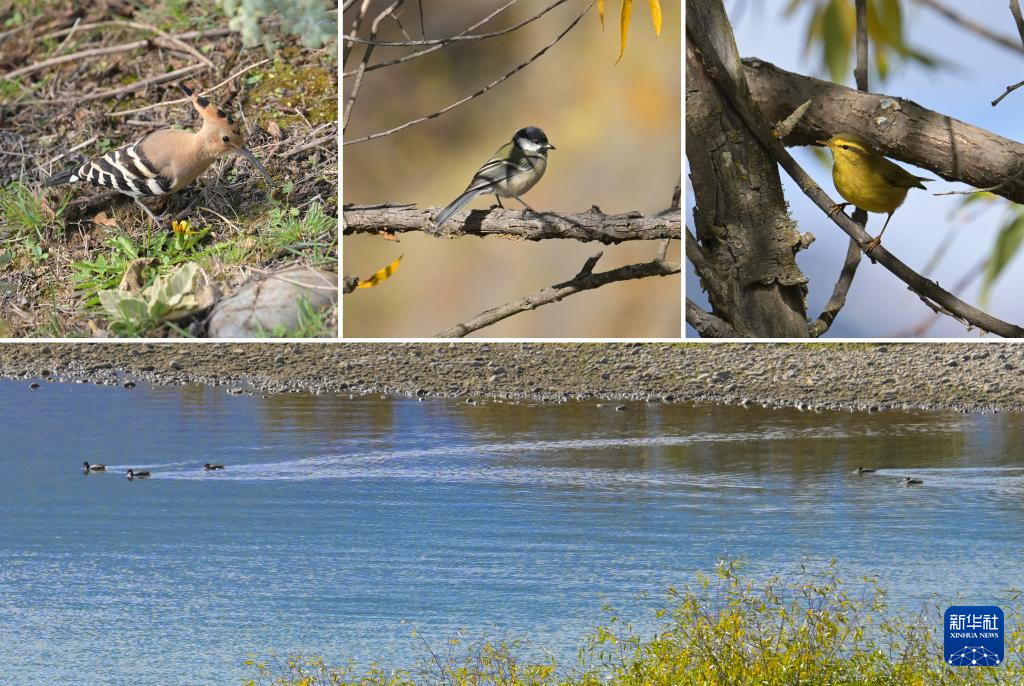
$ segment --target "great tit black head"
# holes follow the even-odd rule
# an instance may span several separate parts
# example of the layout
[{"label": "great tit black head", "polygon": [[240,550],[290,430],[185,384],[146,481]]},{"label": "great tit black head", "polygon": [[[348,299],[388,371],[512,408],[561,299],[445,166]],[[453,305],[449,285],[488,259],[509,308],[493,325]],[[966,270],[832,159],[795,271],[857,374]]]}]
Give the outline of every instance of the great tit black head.
[{"label": "great tit black head", "polygon": [[555,146],[550,144],[544,132],[538,127],[529,126],[518,130],[513,136],[513,140],[519,147],[530,151],[556,149]]}]

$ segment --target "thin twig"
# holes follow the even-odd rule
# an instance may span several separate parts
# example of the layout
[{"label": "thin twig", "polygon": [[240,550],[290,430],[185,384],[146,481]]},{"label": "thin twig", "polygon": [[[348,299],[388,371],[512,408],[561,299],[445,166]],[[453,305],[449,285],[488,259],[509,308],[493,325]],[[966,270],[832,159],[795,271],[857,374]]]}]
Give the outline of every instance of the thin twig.
[{"label": "thin twig", "polygon": [[1001,46],[1019,52],[1024,52],[1024,47],[1010,37],[994,32],[986,26],[966,15],[959,13],[937,0],[916,0],[920,4],[925,5],[966,29],[984,38]]},{"label": "thin twig", "polygon": [[611,283],[658,276],[668,276],[680,273],[680,265],[655,259],[650,262],[634,264],[595,274],[591,271],[602,254],[598,253],[587,260],[577,275],[568,281],[538,291],[528,296],[482,313],[467,322],[453,326],[436,335],[443,338],[462,337],[517,314],[535,309],[542,306],[560,301],[564,298],[583,291],[592,290]]},{"label": "thin twig", "polygon": [[[190,102],[190,98],[178,98],[178,99],[156,103],[142,107],[133,109],[107,113],[107,117],[117,117],[126,116],[154,109],[175,105],[182,104]],[[236,79],[246,72],[270,61],[269,57],[237,71],[219,83],[198,93],[200,95],[206,95],[213,92],[232,81]]]},{"label": "thin twig", "polygon": [[[833,211],[836,204],[793,158],[780,141],[772,136],[753,103],[741,95],[707,37],[687,26],[687,38],[699,51],[709,77],[719,88],[725,98],[751,131],[807,196],[845,232],[862,246],[866,245],[871,239],[861,226],[842,213]],[[971,325],[1005,337],[1024,337],[1024,328],[1005,322],[970,305],[913,270],[887,251],[884,246],[879,246],[872,251],[874,258],[916,293],[937,303]]]},{"label": "thin twig", "polygon": [[[86,31],[100,29],[112,26],[126,26],[125,22],[121,20],[106,20],[97,22],[81,24],[77,28],[73,27],[53,31],[40,37],[43,39],[56,38],[67,35],[72,32],[77,31]],[[211,38],[224,36],[235,32],[230,29],[225,28],[223,29],[201,30],[195,30],[173,35],[173,38],[181,40],[196,38]]]},{"label": "thin twig", "polygon": [[528,66],[538,59],[568,34],[579,22],[595,4],[596,0],[591,0],[587,6],[568,26],[550,42],[528,60],[474,93],[429,115],[415,119],[388,130],[368,135],[357,139],[343,141],[343,145],[346,146],[379,138],[393,134],[404,129],[440,116],[473,99],[482,95]]},{"label": "thin twig", "polygon": [[[448,43],[440,43],[421,50],[397,58],[367,66],[365,71],[368,72],[406,62],[443,48]],[[482,19],[456,35],[461,36],[465,35],[490,21],[496,16],[502,13],[520,0],[510,0],[507,3]],[[356,74],[356,71],[342,73],[343,78],[347,78]]]},{"label": "thin twig", "polygon": [[538,14],[528,18],[510,27],[498,31],[480,34],[460,35],[446,38],[416,41],[376,41],[372,39],[363,39],[353,34],[343,37],[347,40],[357,43],[372,45],[394,47],[414,47],[443,44],[454,42],[486,39],[505,35],[525,26],[569,0],[554,0],[556,1],[547,7]]},{"label": "thin twig", "polygon": [[975,188],[964,191],[950,191],[933,193],[933,196],[964,195],[972,195],[981,192],[995,192],[1004,188],[1020,178],[1024,175],[1024,164],[1019,170],[999,183],[995,185],[983,188]]},{"label": "thin twig", "polygon": [[1021,42],[1022,47],[1024,47],[1024,16],[1021,11],[1019,0],[1009,0],[1009,7],[1010,11],[1013,16]]},{"label": "thin twig", "polygon": [[[352,23],[351,34],[357,34],[368,10],[371,0],[363,0]],[[347,63],[348,59],[355,44],[353,41],[346,41],[343,48],[342,70]]]},{"label": "thin twig", "polygon": [[337,139],[337,132],[332,133],[313,140],[287,152],[287,153],[279,156],[282,160],[297,155],[310,149],[318,147],[326,143]]},{"label": "thin twig", "polygon": [[81,22],[81,17],[76,17],[74,24],[72,26],[70,31],[56,49],[53,54],[61,54],[68,42],[70,42]]},{"label": "thin twig", "polygon": [[112,46],[88,49],[75,53],[54,57],[14,70],[3,75],[2,79],[11,79],[43,70],[49,67],[68,62],[100,56],[132,51],[149,45],[149,38],[134,42]]},{"label": "thin twig", "polygon": [[41,168],[47,168],[67,155],[83,148],[98,140],[98,135],[96,135],[83,142],[78,144],[53,158],[38,166]]},{"label": "thin twig", "polygon": [[72,103],[65,99],[30,100],[24,101],[17,101],[10,104],[29,106],[59,104],[77,104],[83,102],[116,97],[147,88],[148,86],[174,80],[186,75],[207,68],[203,65],[192,65],[130,84],[126,86],[102,92],[79,96]]},{"label": "thin twig", "polygon": [[[366,68],[375,46],[373,43],[367,45],[358,68],[354,84],[350,92],[343,115],[342,131],[344,132],[350,119],[352,109],[361,87]],[[379,30],[380,25],[387,16],[393,16],[394,11],[403,4],[405,0],[395,0],[392,4],[378,15],[371,24],[370,38],[376,37]]]},{"label": "thin twig", "polygon": [[[893,334],[894,338],[913,337],[918,338],[923,336],[935,323],[938,319],[937,315],[944,314],[949,314],[933,307],[932,313],[924,320],[917,325],[909,328],[904,331]],[[985,256],[970,269],[954,284],[954,290],[961,290],[965,289],[976,279],[980,276],[990,260],[990,256]]]},{"label": "thin twig", "polygon": [[1021,81],[1009,86],[1007,86],[1004,92],[990,103],[993,107],[997,106],[1002,100],[1010,94],[1024,85],[1024,81]]}]

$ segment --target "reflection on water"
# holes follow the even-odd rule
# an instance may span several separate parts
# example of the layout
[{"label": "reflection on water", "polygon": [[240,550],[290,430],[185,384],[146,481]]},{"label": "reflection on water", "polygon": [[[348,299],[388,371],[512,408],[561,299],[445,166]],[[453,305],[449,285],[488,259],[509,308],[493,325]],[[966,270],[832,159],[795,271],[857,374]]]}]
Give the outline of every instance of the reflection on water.
[{"label": "reflection on water", "polygon": [[[582,634],[603,620],[602,603],[608,600],[641,627],[650,622],[660,591],[710,569],[721,555],[745,558],[756,575],[789,571],[802,560],[824,561],[836,555],[847,576],[877,573],[897,606],[963,594],[975,605],[998,600],[1009,586],[1024,586],[1017,562],[1024,546],[1021,506],[1024,470],[1016,456],[1024,428],[1019,416],[904,413],[856,414],[637,404],[622,412],[592,404],[512,405],[303,396],[237,397],[206,387],[134,389],[48,384],[32,392],[24,382],[0,382],[0,411],[8,419],[0,462],[0,683],[131,683],[144,664],[149,682],[165,684],[231,683],[249,652],[304,650],[400,666],[422,655],[403,619],[440,643],[456,630],[529,636],[570,662]],[[81,461],[108,464],[108,473],[83,476]],[[127,482],[126,468],[151,469],[151,480]],[[203,472],[204,462],[227,464],[223,472]],[[899,486],[907,475],[925,480],[920,487]],[[858,465],[878,469],[874,474],[855,475]]]}]

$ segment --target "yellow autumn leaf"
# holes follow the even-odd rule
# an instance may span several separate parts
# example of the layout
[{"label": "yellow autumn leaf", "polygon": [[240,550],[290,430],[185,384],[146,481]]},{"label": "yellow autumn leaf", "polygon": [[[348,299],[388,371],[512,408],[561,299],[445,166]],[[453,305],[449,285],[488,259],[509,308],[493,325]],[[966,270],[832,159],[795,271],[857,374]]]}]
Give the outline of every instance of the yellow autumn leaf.
[{"label": "yellow autumn leaf", "polygon": [[649,0],[651,16],[655,31],[656,36],[660,36],[662,25],[662,13],[659,0]]},{"label": "yellow autumn leaf", "polygon": [[632,7],[632,0],[624,0],[621,7],[620,24],[620,52],[615,64],[622,60],[626,46]]},{"label": "yellow autumn leaf", "polygon": [[397,269],[401,261],[404,256],[401,256],[385,267],[375,272],[372,276],[358,284],[356,288],[369,288],[379,284],[392,276]]},{"label": "yellow autumn leaf", "polygon": [[604,0],[597,0],[597,9],[602,27],[602,31],[604,28]]}]

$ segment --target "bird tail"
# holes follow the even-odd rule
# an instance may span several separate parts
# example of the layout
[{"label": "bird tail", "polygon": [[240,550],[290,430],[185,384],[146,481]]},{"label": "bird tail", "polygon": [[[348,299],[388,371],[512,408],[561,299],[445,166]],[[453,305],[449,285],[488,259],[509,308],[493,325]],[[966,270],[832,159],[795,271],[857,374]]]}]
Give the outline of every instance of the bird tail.
[{"label": "bird tail", "polygon": [[44,187],[50,187],[70,183],[77,180],[75,176],[76,169],[67,170],[54,175],[45,180],[42,185]]},{"label": "bird tail", "polygon": [[437,229],[448,219],[477,196],[484,191],[481,189],[471,189],[466,191],[441,211],[433,220],[434,225]]},{"label": "bird tail", "polygon": [[927,190],[923,183],[924,182],[932,182],[936,180],[930,178],[924,177],[914,177],[914,178],[917,182],[914,187],[915,187]]}]

